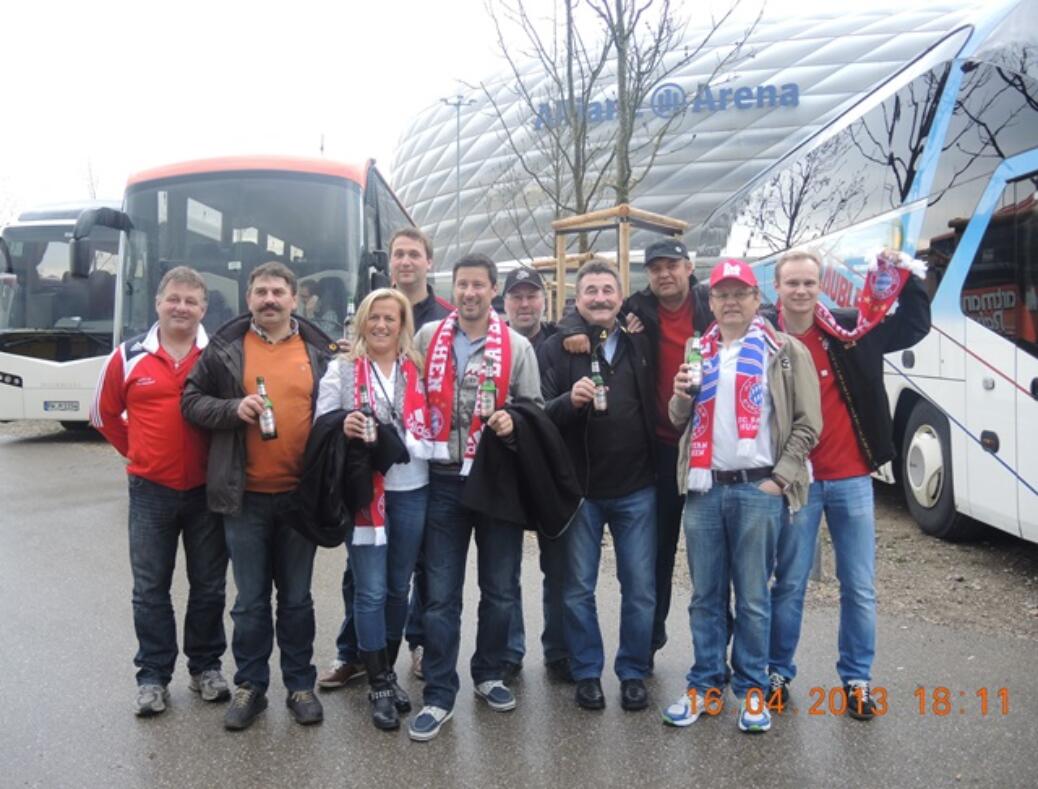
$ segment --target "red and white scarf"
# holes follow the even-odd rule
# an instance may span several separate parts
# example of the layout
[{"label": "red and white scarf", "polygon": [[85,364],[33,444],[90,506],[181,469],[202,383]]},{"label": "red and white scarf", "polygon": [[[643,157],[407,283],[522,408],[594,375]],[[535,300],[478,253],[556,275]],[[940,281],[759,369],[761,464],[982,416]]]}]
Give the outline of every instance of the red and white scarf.
[{"label": "red and white scarf", "polygon": [[[432,437],[432,460],[449,460],[449,440],[453,415],[454,395],[457,371],[452,361],[453,341],[458,322],[458,312],[455,308],[439,325],[431,338],[426,360],[425,378],[430,414],[430,430]],[[478,385],[482,385],[485,379],[486,363],[490,362],[497,395],[496,409],[503,408],[507,396],[511,364],[511,347],[508,327],[491,308]],[[474,415],[470,424],[464,451],[461,476],[468,476],[484,426],[483,420]]]},{"label": "red and white scarf", "polygon": [[[426,415],[426,400],[422,390],[421,375],[416,365],[410,359],[403,357],[398,368],[402,381],[398,379],[397,384],[405,386],[403,401],[403,420],[406,445],[412,458],[428,458],[430,451],[429,443],[430,437]],[[373,498],[371,503],[355,513],[352,545],[386,545],[385,522],[386,508],[384,475],[374,470],[373,475]],[[370,361],[365,357],[354,359],[354,408],[361,408],[360,387],[364,385],[373,404],[375,396],[373,385],[375,375]],[[392,398],[392,393],[386,395]]]},{"label": "red and white scarf", "polygon": [[[857,305],[858,315],[855,328],[850,330],[843,328],[824,304],[817,302],[815,308],[815,324],[825,333],[846,344],[853,344],[883,320],[897,300],[912,273],[921,278],[925,277],[926,264],[909,256],[905,253],[891,250],[884,250],[877,254],[875,261],[870,264],[864,285],[859,295]],[[779,303],[779,327],[785,328]]]},{"label": "red and white scarf", "polygon": [[[736,367],[735,393],[736,421],[738,433],[737,456],[748,459],[753,456],[757,434],[760,428],[763,399],[767,394],[762,383],[765,367],[769,358],[780,348],[772,329],[760,316],[753,319],[742,341]],[[714,417],[719,379],[720,359],[720,331],[715,321],[707,330],[702,339],[703,382],[694,402],[692,417],[690,421],[688,491],[705,492],[712,488],[712,456]]]}]

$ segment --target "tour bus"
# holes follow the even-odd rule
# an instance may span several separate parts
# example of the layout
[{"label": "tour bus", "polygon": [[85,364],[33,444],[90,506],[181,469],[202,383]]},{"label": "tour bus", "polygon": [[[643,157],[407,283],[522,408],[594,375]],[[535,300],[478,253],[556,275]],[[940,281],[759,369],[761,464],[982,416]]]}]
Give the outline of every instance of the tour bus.
[{"label": "tour bus", "polygon": [[0,421],[27,419],[57,420],[68,427],[85,427],[96,379],[112,345],[116,269],[119,238],[111,229],[100,229],[83,248],[79,269],[70,267],[69,244],[77,218],[84,209],[117,206],[116,201],[50,205],[22,212],[17,220],[3,229],[0,245]]},{"label": "tour bus", "polygon": [[928,263],[927,291],[931,298],[933,329],[916,347],[886,357],[885,380],[893,412],[899,456],[886,478],[902,484],[910,511],[924,532],[952,540],[975,536],[980,521],[1031,541],[1038,541],[1038,209],[1038,7],[1033,3],[1001,2],[979,12],[977,20],[954,31],[815,138],[786,157],[716,211],[689,239],[702,256],[721,254],[754,260],[765,296],[773,298],[774,260],[789,247],[812,247],[825,259],[821,288],[829,306],[853,306],[868,263],[882,246],[895,246]]},{"label": "tour bus", "polygon": [[394,230],[414,223],[371,160],[360,167],[322,159],[252,156],[189,161],[139,172],[128,179],[122,211],[98,210],[84,212],[76,228],[72,256],[80,256],[80,239],[92,238],[100,227],[114,228],[124,233],[116,301],[115,342],[146,331],[156,318],[154,300],[159,280],[175,265],[189,265],[200,272],[210,292],[204,326],[209,332],[246,310],[245,291],[250,272],[261,264],[275,259],[292,267],[308,299],[301,299],[297,310],[306,315],[314,299],[321,305],[313,320],[333,339],[339,338],[349,302],[357,302],[374,287],[388,283],[385,246]]}]

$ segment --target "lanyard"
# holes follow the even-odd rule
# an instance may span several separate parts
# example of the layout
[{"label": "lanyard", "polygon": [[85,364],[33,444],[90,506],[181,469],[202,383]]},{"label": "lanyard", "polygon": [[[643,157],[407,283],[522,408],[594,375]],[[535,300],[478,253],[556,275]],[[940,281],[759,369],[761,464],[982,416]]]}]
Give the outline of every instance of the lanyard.
[{"label": "lanyard", "polygon": [[[392,421],[400,423],[402,426],[402,421],[395,408],[394,401],[389,395],[382,381],[382,374],[375,363],[369,360],[369,363],[373,369],[375,380],[381,391],[385,402],[390,411]],[[403,373],[398,360],[394,366],[396,374],[396,379],[398,383],[402,380]]]}]

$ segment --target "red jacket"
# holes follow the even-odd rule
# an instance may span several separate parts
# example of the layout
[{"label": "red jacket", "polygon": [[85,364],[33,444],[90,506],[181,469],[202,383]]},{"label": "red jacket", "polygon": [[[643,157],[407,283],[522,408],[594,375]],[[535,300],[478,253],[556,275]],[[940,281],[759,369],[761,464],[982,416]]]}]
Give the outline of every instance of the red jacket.
[{"label": "red jacket", "polygon": [[205,484],[209,437],[207,432],[185,421],[181,413],[180,402],[186,379],[208,341],[205,331],[199,326],[196,344],[187,357],[177,364],[159,344],[158,324],[154,324],[148,333],[123,342],[110,355],[98,381],[91,413],[91,422],[120,453],[129,459],[128,473],[176,490],[189,490]]}]

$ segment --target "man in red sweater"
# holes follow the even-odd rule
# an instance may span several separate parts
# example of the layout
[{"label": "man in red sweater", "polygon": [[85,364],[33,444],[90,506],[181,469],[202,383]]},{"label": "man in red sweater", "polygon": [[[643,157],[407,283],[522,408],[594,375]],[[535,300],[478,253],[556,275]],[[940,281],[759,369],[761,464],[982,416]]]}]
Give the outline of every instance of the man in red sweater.
[{"label": "man in red sweater", "polygon": [[164,712],[177,654],[176,626],[170,591],[179,538],[183,539],[190,590],[184,628],[184,646],[191,678],[189,686],[208,702],[229,699],[229,688],[221,673],[221,657],[226,647],[223,619],[227,557],[221,521],[207,510],[205,485],[208,435],[181,417],[180,401],[186,377],[209,340],[200,323],[207,307],[207,287],[198,272],[181,265],[169,271],[160,282],[156,298],[157,322],[146,334],[125,341],[112,352],[101,374],[91,414],[91,422],[129,462],[129,531],[134,623],[139,646],[134,662],[138,669],[137,716],[153,716]]}]

